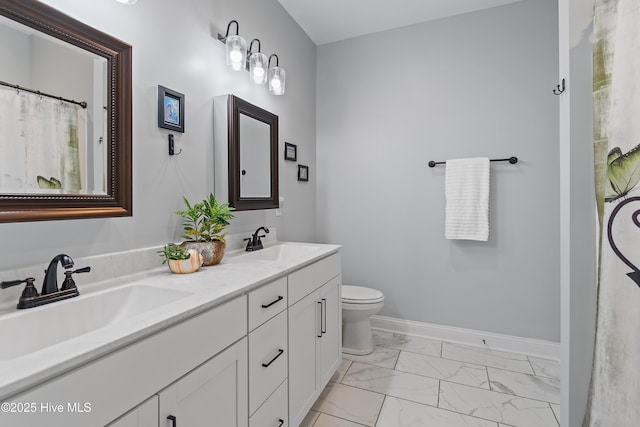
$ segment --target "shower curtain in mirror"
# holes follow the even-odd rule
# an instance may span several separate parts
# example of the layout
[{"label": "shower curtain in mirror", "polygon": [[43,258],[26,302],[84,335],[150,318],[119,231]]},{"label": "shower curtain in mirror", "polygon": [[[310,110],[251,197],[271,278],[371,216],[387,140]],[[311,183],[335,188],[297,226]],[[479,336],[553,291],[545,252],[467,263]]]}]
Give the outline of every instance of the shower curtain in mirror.
[{"label": "shower curtain in mirror", "polygon": [[86,109],[67,102],[5,87],[0,87],[0,193],[64,193],[71,194],[83,192],[86,188]]},{"label": "shower curtain in mirror", "polygon": [[600,228],[597,333],[589,402],[584,424],[590,426],[636,426],[640,421],[640,271],[640,174],[640,3],[636,0],[596,0],[594,23],[594,118],[596,195]]}]

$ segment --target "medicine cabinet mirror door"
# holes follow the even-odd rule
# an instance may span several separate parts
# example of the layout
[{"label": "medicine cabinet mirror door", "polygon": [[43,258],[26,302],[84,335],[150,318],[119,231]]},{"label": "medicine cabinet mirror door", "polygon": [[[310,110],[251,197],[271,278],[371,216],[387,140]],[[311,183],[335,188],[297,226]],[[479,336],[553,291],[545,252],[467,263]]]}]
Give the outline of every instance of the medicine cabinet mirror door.
[{"label": "medicine cabinet mirror door", "polygon": [[228,98],[228,162],[229,204],[239,210],[273,209],[278,207],[278,116],[230,94]]},{"label": "medicine cabinet mirror door", "polygon": [[127,216],[132,215],[131,152],[132,126],[131,64],[132,50],[130,45],[86,25],[36,0],[3,0],[0,4],[0,138],[0,222]]}]

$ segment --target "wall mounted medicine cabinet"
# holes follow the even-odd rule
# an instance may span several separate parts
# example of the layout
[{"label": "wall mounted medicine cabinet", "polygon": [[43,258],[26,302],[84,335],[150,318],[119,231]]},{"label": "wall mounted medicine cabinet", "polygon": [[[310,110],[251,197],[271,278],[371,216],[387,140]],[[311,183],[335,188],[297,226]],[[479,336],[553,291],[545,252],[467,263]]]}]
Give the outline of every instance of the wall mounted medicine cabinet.
[{"label": "wall mounted medicine cabinet", "polygon": [[233,95],[223,95],[214,98],[215,191],[217,199],[226,201],[238,211],[278,208],[279,191],[278,174],[278,116]]}]

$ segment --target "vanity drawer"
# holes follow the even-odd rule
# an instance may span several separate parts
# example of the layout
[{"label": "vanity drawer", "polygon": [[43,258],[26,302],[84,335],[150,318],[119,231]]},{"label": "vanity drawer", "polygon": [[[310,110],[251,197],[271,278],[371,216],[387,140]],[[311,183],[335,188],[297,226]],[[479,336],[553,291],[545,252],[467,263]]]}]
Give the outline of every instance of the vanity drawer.
[{"label": "vanity drawer", "polygon": [[310,265],[292,273],[288,277],[288,284],[289,306],[294,304],[301,299],[332,279],[334,277],[341,273],[341,258],[339,253],[330,256]]},{"label": "vanity drawer", "polygon": [[287,376],[288,358],[287,333],[287,312],[284,311],[249,334],[249,413],[253,414],[267,398]]},{"label": "vanity drawer", "polygon": [[248,295],[249,332],[253,330],[282,311],[287,307],[287,278],[284,277],[252,291]]},{"label": "vanity drawer", "polygon": [[287,386],[287,380],[285,380],[278,388],[256,412],[249,418],[249,427],[288,427],[289,425],[288,421]]}]

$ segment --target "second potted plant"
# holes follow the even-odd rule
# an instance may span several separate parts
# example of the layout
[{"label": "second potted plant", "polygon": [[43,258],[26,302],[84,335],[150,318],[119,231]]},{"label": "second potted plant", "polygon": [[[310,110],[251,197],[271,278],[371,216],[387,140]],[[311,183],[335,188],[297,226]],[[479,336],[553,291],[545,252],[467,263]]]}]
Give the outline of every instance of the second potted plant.
[{"label": "second potted plant", "polygon": [[164,256],[163,264],[167,263],[171,271],[178,274],[191,273],[199,270],[203,262],[203,259],[200,253],[196,250],[188,250],[181,246],[170,243],[162,247],[164,248],[158,252],[163,258]]},{"label": "second potted plant", "polygon": [[223,258],[226,244],[225,239],[226,234],[222,231],[229,225],[229,221],[235,216],[230,212],[234,209],[226,203],[222,204],[218,203],[213,193],[212,193],[201,202],[192,205],[184,196],[183,199],[187,210],[177,211],[175,213],[181,216],[183,220],[184,233],[183,237],[188,240],[180,244],[187,249],[194,249],[198,250],[204,259],[203,265],[209,266],[218,264]]}]

